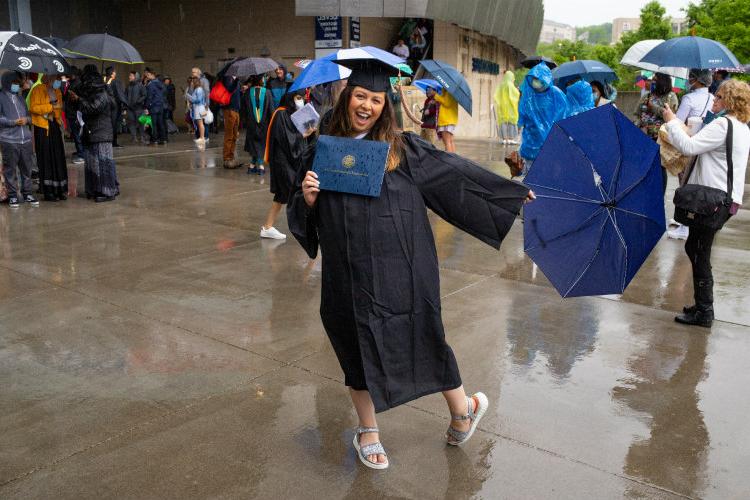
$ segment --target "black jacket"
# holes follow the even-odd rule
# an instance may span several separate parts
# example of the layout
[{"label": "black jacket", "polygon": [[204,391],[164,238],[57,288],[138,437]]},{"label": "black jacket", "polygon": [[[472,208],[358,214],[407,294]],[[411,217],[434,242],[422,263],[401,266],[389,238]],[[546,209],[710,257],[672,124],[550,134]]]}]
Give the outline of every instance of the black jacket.
[{"label": "black jacket", "polygon": [[126,100],[125,105],[130,112],[137,113],[141,113],[144,109],[146,98],[146,90],[144,85],[138,80],[129,83],[125,91]]},{"label": "black jacket", "polygon": [[83,144],[90,144],[102,142],[112,142],[113,138],[113,131],[112,118],[114,110],[117,105],[114,97],[108,90],[107,86],[103,82],[91,81],[84,81],[81,86],[79,95],[78,106],[83,115],[84,125],[82,136]]}]

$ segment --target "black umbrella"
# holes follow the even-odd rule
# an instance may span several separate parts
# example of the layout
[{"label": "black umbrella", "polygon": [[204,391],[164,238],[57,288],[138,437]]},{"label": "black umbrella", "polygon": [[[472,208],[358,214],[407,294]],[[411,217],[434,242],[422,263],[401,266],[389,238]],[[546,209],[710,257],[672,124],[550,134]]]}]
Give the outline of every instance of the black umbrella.
[{"label": "black umbrella", "polygon": [[71,53],[63,48],[68,44],[68,41],[58,37],[50,36],[49,37],[45,37],[42,39],[49,43],[59,50],[66,59],[86,59],[86,57]]},{"label": "black umbrella", "polygon": [[551,70],[557,67],[556,63],[547,57],[535,55],[522,60],[520,63],[523,67],[531,69],[536,66],[543,61]]},{"label": "black umbrella", "polygon": [[143,59],[136,49],[130,44],[123,40],[105,33],[101,34],[86,34],[78,36],[69,42],[64,48],[68,52],[81,56],[92,59],[128,64],[143,64]]},{"label": "black umbrella", "polygon": [[23,72],[29,72],[51,74],[65,73],[69,71],[69,67],[62,53],[51,44],[36,36],[20,32],[10,31],[0,32],[0,67]]},{"label": "black umbrella", "polygon": [[228,76],[235,76],[241,78],[246,78],[251,76],[260,75],[275,70],[279,65],[277,62],[269,58],[247,57],[233,61],[226,69],[225,74]]}]

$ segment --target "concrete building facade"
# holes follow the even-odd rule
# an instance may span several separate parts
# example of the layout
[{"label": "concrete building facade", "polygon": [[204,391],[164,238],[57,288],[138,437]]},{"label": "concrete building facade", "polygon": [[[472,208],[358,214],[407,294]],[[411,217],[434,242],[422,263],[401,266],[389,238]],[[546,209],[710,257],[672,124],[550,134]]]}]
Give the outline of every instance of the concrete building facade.
[{"label": "concrete building facade", "polygon": [[575,27],[565,24],[545,19],[543,23],[539,41],[541,43],[552,43],[561,40],[576,41],[576,31]]},{"label": "concrete building facade", "polygon": [[[631,31],[635,31],[639,29],[641,24],[640,18],[616,18],[611,22],[613,23],[612,34],[612,44],[619,42],[624,34]],[[680,35],[684,36],[689,27],[687,18],[669,18],[672,32],[675,35]]]},{"label": "concrete building facade", "polygon": [[[534,53],[543,19],[543,0],[465,0],[461,2],[428,0],[249,0],[237,3],[228,3],[220,0],[59,0],[53,3],[41,0],[9,0],[15,3],[26,2],[34,34],[69,39],[83,33],[106,32],[124,38],[139,50],[147,66],[173,78],[179,94],[193,66],[213,74],[229,59],[240,56],[270,56],[298,73],[293,62],[316,57],[316,16],[333,16],[340,18],[342,47],[352,46],[351,18],[358,18],[359,44],[390,49],[407,18],[433,19],[432,57],[446,61],[460,70],[472,87],[474,105],[472,116],[461,109],[458,135],[491,137],[496,134],[491,112],[492,94],[504,70],[515,68],[523,55]],[[9,9],[5,8],[0,16],[0,29],[10,29]],[[117,65],[122,80],[130,69],[143,70],[143,65],[132,67]],[[184,111],[184,103],[178,98],[177,117]]]}]

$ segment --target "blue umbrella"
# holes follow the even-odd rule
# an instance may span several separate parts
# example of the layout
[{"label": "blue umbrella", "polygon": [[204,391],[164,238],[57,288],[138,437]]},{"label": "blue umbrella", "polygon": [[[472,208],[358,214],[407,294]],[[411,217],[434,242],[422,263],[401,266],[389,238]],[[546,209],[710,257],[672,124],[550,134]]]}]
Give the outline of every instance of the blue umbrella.
[{"label": "blue umbrella", "polygon": [[618,78],[614,70],[602,62],[594,60],[578,60],[565,63],[556,68],[552,71],[552,75],[555,85],[563,89],[565,89],[567,83],[578,78],[588,82],[597,81],[604,83],[608,83],[617,80]]},{"label": "blue umbrella", "polygon": [[665,231],[665,217],[662,188],[662,174],[658,146],[644,134],[623,114],[611,104],[556,122],[524,181],[537,195],[537,200],[525,207],[524,246],[527,253],[563,297],[622,294]]},{"label": "blue umbrella", "polygon": [[332,61],[336,54],[332,54],[319,59],[317,59],[308,64],[307,66],[300,74],[289,89],[289,93],[302,89],[325,83],[336,81],[348,78],[351,73],[351,70]]},{"label": "blue umbrella", "polygon": [[670,66],[674,67],[708,69],[721,68],[741,68],[739,61],[726,46],[713,40],[694,36],[687,36],[670,39],[663,42],[655,47],[641,58],[641,62],[651,63],[660,66]]},{"label": "blue umbrella", "polygon": [[412,74],[411,69],[405,63],[406,61],[396,55],[373,46],[366,46],[357,48],[341,49],[332,54],[334,61],[341,61],[349,59],[376,59],[401,70],[402,73],[408,74]]},{"label": "blue umbrella", "polygon": [[443,87],[443,89],[450,93],[458,103],[462,107],[471,115],[472,111],[472,96],[471,89],[463,76],[459,71],[446,63],[439,60],[420,60],[421,66],[435,78]]},{"label": "blue umbrella", "polygon": [[412,82],[412,86],[413,85],[417,87],[426,93],[428,88],[431,88],[439,92],[441,91],[443,87],[438,81],[430,79],[420,79]]}]

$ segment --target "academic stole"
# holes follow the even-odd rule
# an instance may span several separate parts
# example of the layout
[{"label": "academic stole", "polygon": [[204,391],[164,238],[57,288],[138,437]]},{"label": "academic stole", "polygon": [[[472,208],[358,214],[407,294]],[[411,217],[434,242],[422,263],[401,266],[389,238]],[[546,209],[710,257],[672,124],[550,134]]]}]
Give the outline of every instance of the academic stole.
[{"label": "academic stole", "polygon": [[[256,101],[255,94],[255,88],[250,90],[250,98],[253,111],[257,123],[260,124],[262,120],[263,114],[263,108],[260,107]],[[264,103],[265,101],[266,90],[265,86],[260,88],[259,99],[260,103]]]},{"label": "academic stole", "polygon": [[287,107],[281,106],[275,110],[271,117],[267,131],[266,138],[264,153],[264,163],[268,164],[269,160],[270,143],[271,139],[272,127],[275,119],[277,115],[277,113],[285,111]]}]

